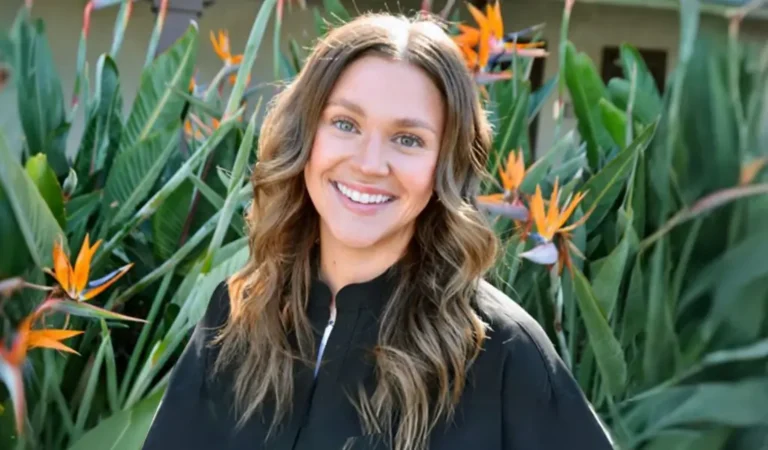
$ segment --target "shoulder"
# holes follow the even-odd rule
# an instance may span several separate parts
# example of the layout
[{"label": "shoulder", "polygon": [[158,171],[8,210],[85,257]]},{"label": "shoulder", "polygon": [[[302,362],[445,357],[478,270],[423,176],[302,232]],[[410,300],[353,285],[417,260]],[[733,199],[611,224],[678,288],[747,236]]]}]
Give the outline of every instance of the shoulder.
[{"label": "shoulder", "polygon": [[228,283],[226,279],[217,285],[210,297],[207,305],[205,313],[201,321],[202,325],[207,328],[218,328],[224,325],[229,315],[230,307],[230,299]]},{"label": "shoulder", "polygon": [[558,354],[552,342],[540,324],[518,304],[488,282],[482,280],[477,289],[476,308],[488,327],[486,350],[496,360],[501,373],[502,416],[504,425],[505,448],[573,448],[574,441],[580,443],[578,448],[594,450],[610,449],[610,435],[603,426],[572,374]]},{"label": "shoulder", "polygon": [[230,308],[230,299],[227,279],[216,285],[211,294],[203,293],[198,294],[205,297],[198,300],[203,301],[207,304],[199,306],[205,310],[197,321],[191,338],[201,350],[211,344],[215,337],[228,320]]},{"label": "shoulder", "polygon": [[554,368],[560,361],[554,346],[541,325],[524,309],[516,302],[486,280],[480,280],[477,290],[476,299],[476,308],[479,315],[486,323],[488,330],[488,347],[502,353],[502,356],[516,363],[543,370]]}]

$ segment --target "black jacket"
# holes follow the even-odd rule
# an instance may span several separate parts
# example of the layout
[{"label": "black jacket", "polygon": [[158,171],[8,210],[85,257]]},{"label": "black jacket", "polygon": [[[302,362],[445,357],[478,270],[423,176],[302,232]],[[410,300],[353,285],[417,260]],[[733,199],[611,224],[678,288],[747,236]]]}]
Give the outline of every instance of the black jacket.
[{"label": "black jacket", "polygon": [[[204,375],[213,362],[213,350],[208,345],[215,328],[225,323],[229,310],[229,298],[224,283],[216,289],[205,314],[173,371],[168,387],[144,444],[143,450],[219,450],[340,450],[350,437],[357,437],[353,450],[387,449],[380,439],[363,438],[357,413],[346,397],[344,387],[353,392],[362,379],[366,386],[373,386],[373,368],[368,353],[377,338],[377,317],[390,293],[392,283],[386,273],[368,282],[346,286],[338,294],[336,324],[327,343],[318,377],[314,378],[314,367],[297,364],[294,373],[295,384],[293,413],[278,433],[265,444],[264,440],[270,420],[257,414],[240,430],[235,432],[235,418],[232,413],[231,377],[211,382]],[[482,352],[469,371],[467,384],[453,422],[440,424],[430,436],[430,450],[607,450],[613,447],[577,385],[540,325],[512,300],[486,282],[481,282],[475,308],[491,329]],[[321,281],[315,280],[311,289],[308,312],[319,344],[328,319],[331,291]]]}]

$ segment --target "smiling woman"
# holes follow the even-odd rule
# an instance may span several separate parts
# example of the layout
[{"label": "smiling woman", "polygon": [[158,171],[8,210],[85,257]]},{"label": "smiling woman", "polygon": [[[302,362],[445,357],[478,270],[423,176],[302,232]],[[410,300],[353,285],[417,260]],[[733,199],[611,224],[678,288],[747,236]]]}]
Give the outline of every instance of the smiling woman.
[{"label": "smiling woman", "polygon": [[496,256],[496,237],[472,202],[491,146],[491,129],[478,99],[478,92],[457,46],[438,24],[422,17],[413,21],[389,15],[365,15],[337,28],[317,44],[300,75],[275,100],[261,129],[259,159],[252,176],[254,199],[248,215],[250,255],[247,265],[215,291],[205,315],[176,367],[143,449],[211,449],[336,450],[340,449],[453,450],[610,449],[610,440],[540,326],[511,300],[482,280]]}]

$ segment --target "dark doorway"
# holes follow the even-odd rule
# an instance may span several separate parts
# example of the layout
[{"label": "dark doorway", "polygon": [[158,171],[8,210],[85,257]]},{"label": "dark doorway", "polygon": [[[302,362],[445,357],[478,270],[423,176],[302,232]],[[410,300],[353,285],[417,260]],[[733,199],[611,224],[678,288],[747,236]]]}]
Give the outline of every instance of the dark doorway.
[{"label": "dark doorway", "polygon": [[[652,75],[660,92],[664,92],[667,68],[667,51],[655,49],[645,49],[637,48]],[[602,61],[602,79],[606,84],[611,78],[618,77],[625,78],[620,63],[620,55],[618,46],[608,46],[603,48]]]}]

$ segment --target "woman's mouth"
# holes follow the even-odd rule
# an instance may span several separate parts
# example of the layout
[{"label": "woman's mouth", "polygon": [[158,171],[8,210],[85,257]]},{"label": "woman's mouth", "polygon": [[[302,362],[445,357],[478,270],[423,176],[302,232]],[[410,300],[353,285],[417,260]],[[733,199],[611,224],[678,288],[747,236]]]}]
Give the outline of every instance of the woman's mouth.
[{"label": "woman's mouth", "polygon": [[359,205],[380,205],[392,202],[396,198],[393,196],[375,192],[362,192],[342,183],[336,181],[332,181],[332,184],[339,193],[348,200]]}]

